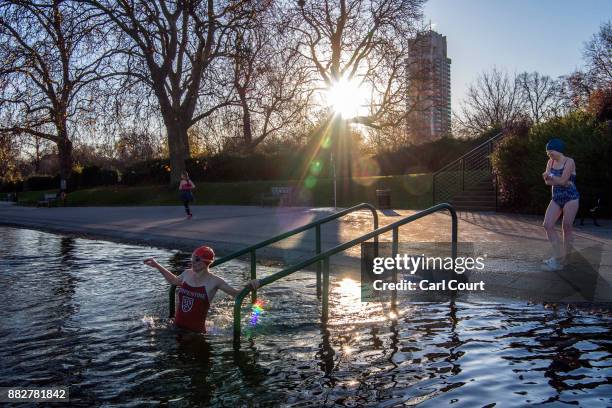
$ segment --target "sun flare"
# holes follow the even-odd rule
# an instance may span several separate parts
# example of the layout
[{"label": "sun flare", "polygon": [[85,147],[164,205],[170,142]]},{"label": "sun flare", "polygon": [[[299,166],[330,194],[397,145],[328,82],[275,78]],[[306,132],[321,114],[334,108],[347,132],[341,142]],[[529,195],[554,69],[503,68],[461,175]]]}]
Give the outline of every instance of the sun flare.
[{"label": "sun flare", "polygon": [[367,98],[367,93],[363,87],[361,87],[359,83],[353,79],[341,78],[330,87],[327,92],[326,97],[329,108],[330,107],[344,118],[350,118],[360,115],[362,110],[366,104]]}]

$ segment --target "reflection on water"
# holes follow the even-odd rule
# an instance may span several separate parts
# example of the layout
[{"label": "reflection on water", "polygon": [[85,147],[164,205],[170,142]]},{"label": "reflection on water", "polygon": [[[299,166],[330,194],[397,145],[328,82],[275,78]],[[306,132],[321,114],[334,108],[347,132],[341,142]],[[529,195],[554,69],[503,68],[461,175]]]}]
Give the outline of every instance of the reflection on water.
[{"label": "reflection on water", "polygon": [[[332,278],[329,325],[322,327],[319,322],[320,308],[315,295],[315,280],[312,273],[299,273],[259,292],[266,305],[256,325],[249,325],[249,312],[245,308],[245,335],[239,351],[231,346],[231,298],[217,298],[210,314],[210,333],[204,336],[176,330],[167,320],[167,287],[161,275],[141,264],[142,259],[152,255],[177,272],[189,262],[185,253],[56,236],[34,231],[0,228],[0,301],[4,308],[0,322],[0,386],[70,386],[71,406],[137,406],[150,403],[186,406],[300,405],[394,406],[398,404],[430,406],[522,406],[548,402],[592,407],[612,405],[611,317],[607,314],[549,310],[520,303],[406,303],[399,297],[395,311],[388,303],[360,303],[359,283],[349,278]],[[245,282],[248,266],[236,261],[216,270],[236,287]]]}]

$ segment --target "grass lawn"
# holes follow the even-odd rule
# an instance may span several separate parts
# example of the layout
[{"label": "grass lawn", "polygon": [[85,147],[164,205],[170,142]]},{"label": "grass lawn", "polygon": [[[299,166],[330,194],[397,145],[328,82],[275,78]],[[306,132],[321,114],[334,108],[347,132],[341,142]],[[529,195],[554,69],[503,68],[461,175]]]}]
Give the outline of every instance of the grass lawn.
[{"label": "grass lawn", "polygon": [[[426,208],[432,204],[431,181],[431,174],[416,174],[412,175],[355,178],[351,180],[338,178],[336,187],[338,206],[345,207],[364,202],[376,203],[376,189],[390,189],[392,208],[415,209]],[[168,185],[129,186],[117,185],[115,186],[105,186],[75,191],[68,194],[67,205],[72,206],[137,206],[160,205],[180,205],[179,193],[177,189]],[[271,187],[289,185],[298,186],[298,181],[253,181],[243,182],[196,183],[195,196],[195,205],[260,205],[259,197],[263,193],[269,193]],[[333,206],[333,179],[311,179],[299,184],[299,204],[313,206]],[[54,193],[54,190],[19,192],[19,205],[35,205],[44,193]]]}]

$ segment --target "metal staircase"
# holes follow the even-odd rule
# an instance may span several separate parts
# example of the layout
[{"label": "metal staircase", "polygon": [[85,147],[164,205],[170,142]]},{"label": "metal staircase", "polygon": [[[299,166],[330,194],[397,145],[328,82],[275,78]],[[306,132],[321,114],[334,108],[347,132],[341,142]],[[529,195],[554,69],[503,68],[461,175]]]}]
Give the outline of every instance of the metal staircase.
[{"label": "metal staircase", "polygon": [[459,210],[484,211],[497,211],[497,180],[492,171],[490,156],[496,145],[502,138],[504,133],[500,132],[434,173],[432,183],[433,203],[450,202]]},{"label": "metal staircase", "polygon": [[[357,238],[320,253],[295,265],[287,267],[278,272],[260,279],[260,288],[271,284],[279,280],[314,264],[323,266],[323,281],[317,280],[317,293],[322,293],[321,317],[323,325],[327,324],[329,313],[330,265],[330,257],[362,243],[374,239],[375,253],[378,253],[378,237],[382,234],[392,232],[392,257],[397,256],[399,248],[399,228],[416,220],[440,211],[448,211],[451,216],[451,253],[454,262],[457,256],[458,232],[458,220],[456,212],[453,206],[447,203],[441,203],[399,220],[383,227],[378,228]],[[234,321],[233,333],[234,337],[234,347],[240,348],[242,303],[251,289],[246,287],[237,295],[234,305],[233,317]],[[397,293],[392,298],[392,306],[395,306]],[[397,279],[396,271],[392,278]],[[322,283],[322,289],[319,288]]]}]

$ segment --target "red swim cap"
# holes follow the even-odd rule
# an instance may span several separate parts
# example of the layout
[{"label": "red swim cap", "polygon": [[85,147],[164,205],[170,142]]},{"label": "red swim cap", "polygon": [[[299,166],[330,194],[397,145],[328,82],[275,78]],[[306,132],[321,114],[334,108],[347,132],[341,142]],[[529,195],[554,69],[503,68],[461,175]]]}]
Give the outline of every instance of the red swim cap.
[{"label": "red swim cap", "polygon": [[213,249],[207,246],[201,246],[193,251],[193,255],[198,257],[202,259],[205,263],[209,264],[213,262],[215,257],[215,253],[214,253]]}]

